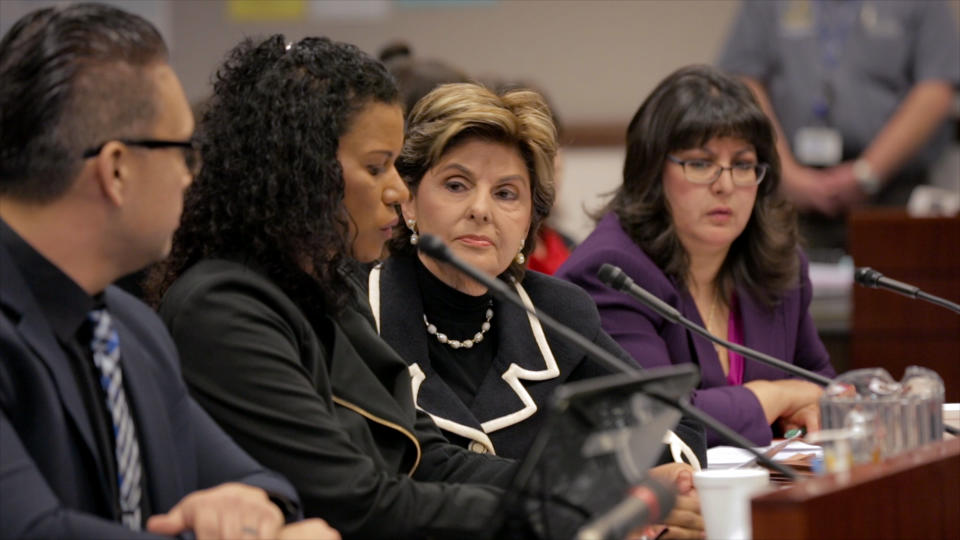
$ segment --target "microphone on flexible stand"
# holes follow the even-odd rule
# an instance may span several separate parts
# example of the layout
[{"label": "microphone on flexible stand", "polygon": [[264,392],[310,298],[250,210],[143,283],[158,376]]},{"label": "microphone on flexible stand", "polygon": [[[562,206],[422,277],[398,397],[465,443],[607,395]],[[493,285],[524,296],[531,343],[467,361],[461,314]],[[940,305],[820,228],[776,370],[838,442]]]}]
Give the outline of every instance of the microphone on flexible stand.
[{"label": "microphone on flexible stand", "polygon": [[675,504],[676,496],[674,492],[653,480],[648,480],[630,490],[626,498],[602,516],[580,529],[577,534],[577,540],[587,540],[622,539],[627,537],[632,530],[650,523],[658,523],[666,516]]},{"label": "microphone on flexible stand", "polygon": [[[858,267],[854,273],[854,279],[859,285],[870,288],[880,288],[895,292],[913,299],[921,299],[960,314],[960,305],[922,291],[917,287],[886,277],[881,273],[869,267]],[[944,431],[955,436],[960,435],[960,430],[944,423]]]},{"label": "microphone on flexible stand", "polygon": [[699,335],[730,350],[734,351],[746,357],[799,377],[822,386],[828,386],[832,381],[827,377],[749,348],[728,341],[715,336],[705,329],[681,315],[680,312],[659,298],[634,283],[632,279],[618,267],[608,264],[603,264],[597,274],[598,278],[605,284],[636,299],[668,320],[681,325]]},{"label": "microphone on flexible stand", "polygon": [[[631,374],[641,371],[639,367],[630,365],[603,349],[568,327],[558,322],[550,316],[524,304],[519,297],[502,282],[485,274],[456,257],[440,239],[428,234],[423,234],[418,243],[419,250],[437,261],[449,264],[484,286],[500,299],[515,305],[529,313],[568,342],[582,350],[592,359],[602,364],[614,372]],[[677,400],[653,390],[648,390],[646,394],[702,422],[732,444],[745,450],[756,457],[758,461],[794,480],[798,475],[789,467],[781,464],[756,451],[747,439],[712,417],[683,400]]]},{"label": "microphone on flexible stand", "polygon": [[[458,259],[440,239],[432,235],[421,235],[418,244],[419,250],[432,258],[451,265],[490,290],[497,296],[524,309],[578,347],[590,351],[592,348],[603,351],[578,333],[556,321],[550,316],[535,309],[530,310],[504,282],[488,276],[481,271]],[[616,372],[632,372],[637,369],[608,353],[599,361]]]},{"label": "microphone on flexible stand", "polygon": [[924,300],[957,313],[960,313],[960,305],[922,291],[918,287],[885,277],[883,274],[869,267],[858,267],[854,273],[854,278],[855,282],[862,286],[872,288],[880,288],[901,294],[910,298]]},{"label": "microphone on flexible stand", "polygon": [[[674,323],[680,324],[695,333],[730,350],[737,352],[743,356],[795,375],[814,383],[824,386],[831,384],[832,380],[819,374],[775,358],[758,351],[733,343],[715,336],[702,327],[685,318],[674,308],[659,298],[634,283],[632,279],[618,267],[608,264],[603,264],[597,274],[599,279],[605,284],[634,298],[666,319]],[[893,283],[902,290],[896,290],[911,297],[905,290],[917,288],[892,280],[888,280],[873,270],[867,268],[856,271],[859,276],[861,270],[867,270],[874,273],[879,278]],[[944,431],[953,435],[958,435],[957,428],[944,424]],[[894,287],[889,282],[883,286]]]}]

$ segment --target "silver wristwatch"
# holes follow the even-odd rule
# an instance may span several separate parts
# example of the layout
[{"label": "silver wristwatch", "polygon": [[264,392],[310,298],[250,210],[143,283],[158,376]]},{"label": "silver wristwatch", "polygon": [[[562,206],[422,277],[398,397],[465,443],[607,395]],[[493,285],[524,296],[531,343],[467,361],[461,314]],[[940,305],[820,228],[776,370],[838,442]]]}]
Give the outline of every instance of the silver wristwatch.
[{"label": "silver wristwatch", "polygon": [[854,177],[861,190],[867,195],[871,196],[877,193],[880,189],[882,185],[880,179],[873,169],[869,162],[862,158],[857,160],[853,163],[852,172]]}]

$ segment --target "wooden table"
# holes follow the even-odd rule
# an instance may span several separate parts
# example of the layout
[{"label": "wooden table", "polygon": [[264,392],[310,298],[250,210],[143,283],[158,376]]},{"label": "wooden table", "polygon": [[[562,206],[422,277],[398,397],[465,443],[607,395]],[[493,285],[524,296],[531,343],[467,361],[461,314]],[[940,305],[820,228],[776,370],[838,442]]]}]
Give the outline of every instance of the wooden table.
[{"label": "wooden table", "polygon": [[958,538],[960,534],[960,439],[951,439],[919,448],[881,463],[856,466],[849,472],[808,479],[790,487],[755,497],[752,501],[753,539],[898,539]]},{"label": "wooden table", "polygon": [[[933,369],[943,378],[946,389],[945,402],[960,402],[960,315],[921,300],[911,299],[889,291],[858,286],[854,287],[850,348],[849,369],[869,367],[883,367],[898,381],[907,365],[919,365]],[[849,225],[849,250],[857,266],[869,266],[891,278],[917,286],[923,291],[960,303],[960,217],[946,218],[911,218],[901,209],[866,209],[851,214]]]}]

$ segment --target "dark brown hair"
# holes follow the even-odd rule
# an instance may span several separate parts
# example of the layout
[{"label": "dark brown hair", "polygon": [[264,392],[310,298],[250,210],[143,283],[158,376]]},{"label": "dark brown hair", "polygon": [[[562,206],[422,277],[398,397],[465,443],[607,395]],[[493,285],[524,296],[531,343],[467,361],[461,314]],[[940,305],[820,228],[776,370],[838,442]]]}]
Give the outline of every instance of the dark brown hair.
[{"label": "dark brown hair", "polygon": [[419,100],[435,88],[443,84],[452,83],[465,83],[470,81],[469,77],[462,71],[440,60],[434,59],[425,59],[414,55],[409,45],[404,42],[397,41],[385,46],[379,55],[379,59],[387,68],[396,81],[404,107],[404,114],[408,115]]},{"label": "dark brown hair", "polygon": [[152,80],[143,69],[167,60],[167,49],[157,29],[143,18],[109,6],[94,3],[42,9],[29,13],[14,24],[0,42],[0,194],[26,201],[45,203],[56,199],[68,189],[82,166],[84,151],[112,139],[143,137],[154,120],[156,91]]},{"label": "dark brown hair", "polygon": [[797,230],[795,210],[779,195],[780,164],[775,145],[775,131],[746,85],[712,67],[699,65],[681,68],[662,81],[642,104],[629,124],[622,184],[599,215],[612,211],[617,215],[624,230],[667,275],[679,283],[687,284],[689,257],[677,236],[663,189],[662,173],[667,155],[672,152],[701,146],[714,137],[737,137],[754,145],[759,161],[770,165],[759,187],[752,213],[742,234],[734,241],[720,270],[716,283],[721,298],[728,301],[734,284],[741,284],[759,301],[769,307],[774,306],[785,291],[796,285],[798,277]]}]

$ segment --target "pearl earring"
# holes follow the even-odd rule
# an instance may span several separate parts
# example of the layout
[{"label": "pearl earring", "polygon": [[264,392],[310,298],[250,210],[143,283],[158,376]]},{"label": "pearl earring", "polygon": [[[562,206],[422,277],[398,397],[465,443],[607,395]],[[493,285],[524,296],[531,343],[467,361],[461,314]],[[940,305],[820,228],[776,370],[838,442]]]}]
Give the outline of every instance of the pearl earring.
[{"label": "pearl earring", "polygon": [[522,251],[522,247],[521,249],[517,254],[515,258],[516,263],[520,265],[522,265],[526,262],[526,258]]},{"label": "pearl earring", "polygon": [[411,245],[417,245],[419,241],[419,236],[416,229],[416,219],[408,219],[406,222],[407,227],[412,233],[409,239]]}]

